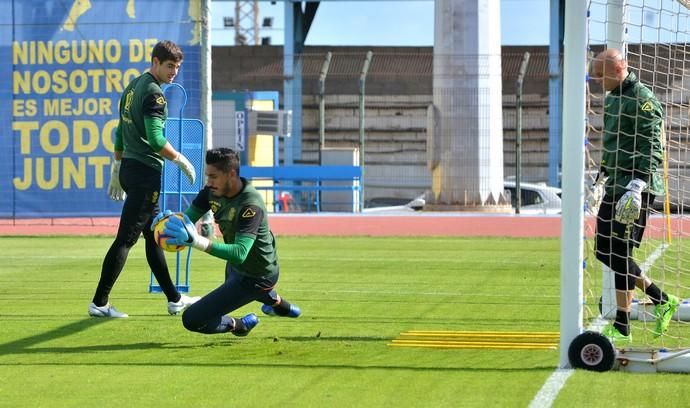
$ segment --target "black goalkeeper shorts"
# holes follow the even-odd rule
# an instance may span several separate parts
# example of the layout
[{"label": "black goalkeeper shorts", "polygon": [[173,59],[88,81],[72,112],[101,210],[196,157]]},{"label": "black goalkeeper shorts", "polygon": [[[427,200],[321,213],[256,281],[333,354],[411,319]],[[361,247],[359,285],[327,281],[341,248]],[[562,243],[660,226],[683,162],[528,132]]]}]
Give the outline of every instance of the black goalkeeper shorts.
[{"label": "black goalkeeper shorts", "polygon": [[597,252],[607,254],[614,253],[621,256],[627,256],[627,250],[633,247],[639,247],[645,230],[647,221],[649,214],[649,208],[654,201],[655,196],[648,193],[642,193],[642,207],[638,219],[631,225],[622,224],[614,220],[615,207],[618,200],[607,194],[606,194],[602,201],[597,215],[596,234],[596,248]]},{"label": "black goalkeeper shorts", "polygon": [[117,238],[128,242],[132,245],[137,241],[144,228],[150,228],[150,224],[153,218],[160,212],[159,203],[161,184],[161,172],[136,160],[123,158],[120,170],[120,183],[127,195],[122,210]]}]

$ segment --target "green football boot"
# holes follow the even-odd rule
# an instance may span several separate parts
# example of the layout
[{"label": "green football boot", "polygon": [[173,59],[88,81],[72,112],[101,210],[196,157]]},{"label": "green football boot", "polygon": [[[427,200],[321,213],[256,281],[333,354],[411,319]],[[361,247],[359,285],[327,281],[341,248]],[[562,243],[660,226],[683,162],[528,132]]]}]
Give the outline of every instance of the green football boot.
[{"label": "green football boot", "polygon": [[615,328],[613,324],[609,324],[602,329],[601,334],[609,339],[615,345],[632,343],[632,334],[627,335],[623,335],[617,328]]},{"label": "green football boot", "polygon": [[667,330],[671,320],[674,314],[677,310],[679,306],[680,302],[678,298],[672,295],[668,295],[667,303],[656,305],[655,309],[656,327],[653,333],[654,337],[660,337]]}]

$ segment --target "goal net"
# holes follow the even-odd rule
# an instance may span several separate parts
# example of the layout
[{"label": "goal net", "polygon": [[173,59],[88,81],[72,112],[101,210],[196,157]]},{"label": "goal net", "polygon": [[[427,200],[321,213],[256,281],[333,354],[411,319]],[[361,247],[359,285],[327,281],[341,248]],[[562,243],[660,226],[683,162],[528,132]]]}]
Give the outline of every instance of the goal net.
[{"label": "goal net", "polygon": [[[662,163],[656,171],[665,189],[665,194],[657,196],[649,211],[649,217],[641,244],[632,254],[643,273],[665,292],[678,297],[682,301],[664,336],[656,336],[655,306],[642,290],[636,289],[631,311],[630,330],[632,342],[624,347],[632,349],[675,350],[690,347],[690,305],[685,301],[690,295],[690,158],[688,150],[690,146],[690,12],[685,1],[673,0],[591,0],[588,4],[586,29],[587,35],[587,57],[590,68],[595,56],[604,49],[613,48],[620,50],[627,60],[629,70],[656,95],[664,111],[661,138]],[[617,309],[614,274],[596,258],[595,243],[596,213],[585,206],[584,227],[583,328],[597,331],[615,319]],[[612,144],[603,144],[606,95],[600,84],[590,80],[586,88],[586,106],[584,189],[586,196],[593,183],[601,164],[602,156],[617,157],[635,154],[619,147],[617,151],[610,151]],[[626,111],[619,114],[625,119],[637,123],[645,118],[628,116]],[[628,134],[619,127],[617,138],[641,136]]]}]

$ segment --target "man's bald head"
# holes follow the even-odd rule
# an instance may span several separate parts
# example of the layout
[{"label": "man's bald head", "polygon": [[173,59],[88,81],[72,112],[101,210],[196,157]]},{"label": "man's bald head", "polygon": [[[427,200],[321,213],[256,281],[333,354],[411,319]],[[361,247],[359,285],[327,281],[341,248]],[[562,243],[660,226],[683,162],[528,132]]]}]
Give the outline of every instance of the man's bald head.
[{"label": "man's bald head", "polygon": [[620,85],[621,82],[628,76],[627,63],[620,51],[616,49],[610,48],[601,52],[593,59],[590,71],[590,77],[595,80],[601,83],[603,88],[607,91],[611,91]]}]

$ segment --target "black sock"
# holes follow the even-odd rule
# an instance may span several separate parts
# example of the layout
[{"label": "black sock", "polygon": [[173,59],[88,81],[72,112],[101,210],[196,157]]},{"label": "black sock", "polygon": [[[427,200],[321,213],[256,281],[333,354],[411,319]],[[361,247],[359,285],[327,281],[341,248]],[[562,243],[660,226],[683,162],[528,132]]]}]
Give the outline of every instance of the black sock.
[{"label": "black sock", "polygon": [[242,320],[237,318],[232,318],[234,324],[231,330],[229,331],[236,332],[240,332],[240,333],[246,330],[246,328]]},{"label": "black sock", "polygon": [[629,325],[629,312],[618,310],[617,309],[617,313],[615,321],[613,325],[620,333],[626,336],[630,334]]},{"label": "black sock", "polygon": [[273,306],[274,312],[275,310],[276,315],[281,316],[287,316],[290,312],[291,304],[287,301],[281,298],[281,302],[277,305]]},{"label": "black sock", "polygon": [[646,295],[651,299],[654,305],[659,305],[657,304],[665,303],[668,299],[667,295],[663,292],[652,282],[645,290]]}]

